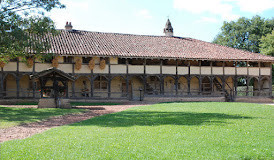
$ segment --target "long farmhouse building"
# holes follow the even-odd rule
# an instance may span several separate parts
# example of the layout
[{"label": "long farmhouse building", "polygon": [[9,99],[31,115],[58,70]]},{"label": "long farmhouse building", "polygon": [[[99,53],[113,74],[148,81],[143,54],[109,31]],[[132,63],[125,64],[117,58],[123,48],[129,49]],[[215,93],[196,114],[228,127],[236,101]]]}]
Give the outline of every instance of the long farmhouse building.
[{"label": "long farmhouse building", "polygon": [[51,61],[41,62],[31,58],[26,65],[20,58],[11,61],[3,66],[0,79],[1,87],[1,99],[37,99],[58,96],[65,99],[107,99],[146,100],[146,99],[171,98],[181,100],[195,97],[195,99],[204,98],[221,97],[227,101],[233,101],[243,98],[268,98],[272,97],[272,65],[274,61],[274,57],[266,56],[259,54],[231,48],[190,38],[180,37],[173,36],[173,29],[169,20],[168,20],[164,29],[165,36],[132,35],[128,34],[108,33],[73,30],[71,23],[67,23],[64,30],[60,30],[60,34],[56,36],[47,36],[52,47],[48,52],[55,54]]}]

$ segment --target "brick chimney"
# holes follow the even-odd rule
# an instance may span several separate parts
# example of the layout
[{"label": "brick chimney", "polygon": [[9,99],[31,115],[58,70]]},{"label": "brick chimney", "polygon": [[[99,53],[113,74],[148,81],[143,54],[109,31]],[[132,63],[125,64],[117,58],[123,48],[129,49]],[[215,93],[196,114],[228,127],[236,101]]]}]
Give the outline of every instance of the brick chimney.
[{"label": "brick chimney", "polygon": [[72,27],[71,22],[66,22],[65,29],[65,30],[70,31],[72,30],[73,26]]}]

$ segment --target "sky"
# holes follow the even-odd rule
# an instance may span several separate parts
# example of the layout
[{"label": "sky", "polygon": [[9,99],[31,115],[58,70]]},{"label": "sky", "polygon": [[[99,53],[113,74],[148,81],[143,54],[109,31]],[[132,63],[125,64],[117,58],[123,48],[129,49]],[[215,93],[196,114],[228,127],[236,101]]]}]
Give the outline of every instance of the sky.
[{"label": "sky", "polygon": [[118,33],[145,35],[155,35],[160,36],[164,35],[163,29],[168,18],[170,19],[174,32],[174,36],[185,37],[189,37],[209,42],[213,40],[215,36],[219,33],[224,21],[228,22],[237,20],[240,17],[244,17],[251,18],[256,15],[266,18],[270,18],[274,17],[274,0],[60,0],[67,7],[64,9],[54,9],[49,14],[58,29],[63,29],[67,21],[72,23],[73,29],[91,31]]}]

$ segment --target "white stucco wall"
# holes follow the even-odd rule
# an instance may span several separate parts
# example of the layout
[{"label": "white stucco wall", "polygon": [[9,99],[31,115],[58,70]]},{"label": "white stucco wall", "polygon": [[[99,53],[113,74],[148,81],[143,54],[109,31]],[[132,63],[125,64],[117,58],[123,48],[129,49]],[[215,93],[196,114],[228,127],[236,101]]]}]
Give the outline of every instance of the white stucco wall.
[{"label": "white stucco wall", "polygon": [[162,66],[162,73],[165,74],[176,74],[176,66]]},{"label": "white stucco wall", "polygon": [[126,65],[111,65],[111,73],[116,74],[126,74]]},{"label": "white stucco wall", "polygon": [[196,66],[190,66],[190,74],[200,74],[200,67]]},{"label": "white stucco wall", "polygon": [[178,75],[184,75],[188,74],[188,67],[178,67],[180,66],[177,67]]},{"label": "white stucco wall", "polygon": [[143,74],[144,72],[144,66],[142,65],[129,65],[128,68],[129,66],[128,70],[129,68],[129,73],[132,74]]},{"label": "white stucco wall", "polygon": [[211,74],[216,75],[223,75],[223,67],[213,67],[212,70],[213,73]]}]

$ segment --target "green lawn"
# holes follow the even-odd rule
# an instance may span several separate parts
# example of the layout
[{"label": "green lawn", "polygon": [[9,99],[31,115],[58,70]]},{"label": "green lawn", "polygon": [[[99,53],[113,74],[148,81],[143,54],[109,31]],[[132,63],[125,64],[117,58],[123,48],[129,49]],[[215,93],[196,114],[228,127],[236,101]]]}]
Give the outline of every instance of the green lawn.
[{"label": "green lawn", "polygon": [[65,109],[49,108],[45,109],[29,108],[21,108],[1,107],[0,105],[0,129],[14,126],[24,123],[34,122],[49,118],[49,117],[63,115],[71,113],[83,112],[85,110],[75,109]]},{"label": "green lawn", "polygon": [[273,106],[244,103],[227,103],[209,102],[207,103],[166,103],[132,108],[122,112],[102,116],[94,118],[78,123],[51,129],[45,132],[23,140],[15,140],[2,143],[0,154],[2,159],[222,159],[273,159]]}]

